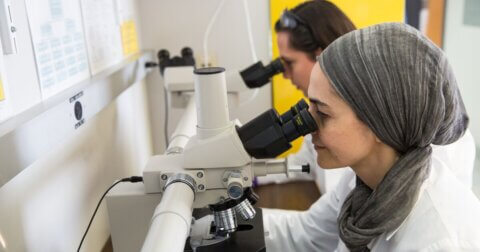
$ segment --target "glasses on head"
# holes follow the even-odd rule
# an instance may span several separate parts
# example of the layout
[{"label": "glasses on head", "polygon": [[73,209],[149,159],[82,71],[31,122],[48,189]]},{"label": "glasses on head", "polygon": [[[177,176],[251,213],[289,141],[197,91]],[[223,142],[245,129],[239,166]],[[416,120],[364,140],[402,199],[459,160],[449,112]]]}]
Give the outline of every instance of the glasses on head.
[{"label": "glasses on head", "polygon": [[313,41],[314,42],[318,45],[319,44],[316,40],[313,31],[309,25],[297,15],[289,10],[285,9],[282,14],[280,18],[278,24],[278,25],[282,26],[277,28],[280,28],[294,30],[301,26],[305,27],[309,33],[309,34]]}]

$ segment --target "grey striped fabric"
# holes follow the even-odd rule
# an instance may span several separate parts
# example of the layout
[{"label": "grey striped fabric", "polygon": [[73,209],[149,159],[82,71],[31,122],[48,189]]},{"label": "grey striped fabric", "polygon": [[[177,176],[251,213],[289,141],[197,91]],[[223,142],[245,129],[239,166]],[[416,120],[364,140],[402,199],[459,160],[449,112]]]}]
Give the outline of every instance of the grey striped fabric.
[{"label": "grey striped fabric", "polygon": [[335,41],[318,57],[318,62],[335,90],[351,107],[359,118],[386,144],[392,147],[401,155],[374,191],[370,190],[358,177],[356,186],[349,195],[343,205],[338,220],[340,237],[351,251],[368,251],[367,245],[374,238],[385,232],[392,231],[400,225],[410,212],[417,198],[421,184],[427,177],[430,167],[431,149],[430,144],[444,145],[454,142],[464,134],[468,124],[468,118],[451,68],[443,52],[413,27],[400,23],[384,23],[348,33]]}]

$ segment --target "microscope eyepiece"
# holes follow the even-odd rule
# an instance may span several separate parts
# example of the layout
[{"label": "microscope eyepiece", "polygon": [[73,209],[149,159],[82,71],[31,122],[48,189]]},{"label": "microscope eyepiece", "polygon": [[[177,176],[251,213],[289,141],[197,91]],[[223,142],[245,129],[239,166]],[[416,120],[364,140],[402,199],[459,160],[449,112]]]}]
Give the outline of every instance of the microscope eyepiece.
[{"label": "microscope eyepiece", "polygon": [[[290,148],[291,146],[290,142],[299,137],[315,131],[318,128],[316,122],[308,111],[308,106],[305,101],[301,100],[287,112],[291,114],[295,111],[294,117],[285,115],[279,116],[275,109],[268,110],[241,127],[236,129],[246,151],[253,157],[258,158],[272,158],[277,156]],[[282,118],[292,118],[287,121],[282,121]]]},{"label": "microscope eyepiece", "polygon": [[273,76],[279,73],[284,72],[284,68],[281,61],[278,57],[266,66],[263,66],[263,63],[260,61],[254,64],[240,72],[241,77],[245,83],[249,88],[255,88],[260,87],[268,83]]},{"label": "microscope eyepiece", "polygon": [[157,54],[157,59],[158,57],[159,61],[168,60],[170,58],[170,54],[168,50],[164,49],[160,49],[162,50],[159,50]]},{"label": "microscope eyepiece", "polygon": [[300,111],[299,110],[298,114],[293,117],[293,119],[287,122],[282,125],[282,129],[286,138],[290,142],[301,136],[303,136],[316,130],[317,126],[313,118],[307,110],[308,109],[304,109]]},{"label": "microscope eyepiece", "polygon": [[287,122],[289,121],[302,110],[304,109],[308,109],[309,107],[305,100],[301,99],[300,101],[293,106],[286,112],[280,116],[282,122]]},{"label": "microscope eyepiece", "polygon": [[[158,62],[158,67],[159,65],[161,75],[163,75],[164,71],[166,67],[185,66],[191,66],[195,67],[195,60],[193,56],[193,51],[192,49],[188,47],[184,47],[181,51],[181,58],[180,56],[176,56],[170,57],[170,55],[169,51],[165,49],[161,49],[157,54]],[[153,63],[148,65],[153,66]]]},{"label": "microscope eyepiece", "polygon": [[192,57],[193,57],[193,50],[189,47],[185,47],[181,49],[181,55],[183,58]]}]

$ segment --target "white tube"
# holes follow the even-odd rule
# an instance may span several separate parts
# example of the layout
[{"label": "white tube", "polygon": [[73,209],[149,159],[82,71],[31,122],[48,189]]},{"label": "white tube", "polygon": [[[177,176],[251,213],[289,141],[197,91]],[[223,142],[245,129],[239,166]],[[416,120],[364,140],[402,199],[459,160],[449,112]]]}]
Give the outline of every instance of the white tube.
[{"label": "white tube", "polygon": [[197,127],[200,129],[212,130],[219,129],[224,129],[230,125],[228,108],[227,95],[225,76],[225,69],[221,68],[205,68],[201,69],[194,70],[195,97],[197,112]]},{"label": "white tube", "polygon": [[257,62],[258,60],[255,49],[252,30],[251,27],[251,22],[249,9],[248,5],[247,0],[243,0],[243,4],[245,17],[246,23],[247,33],[250,47],[253,63]]},{"label": "white tube", "polygon": [[272,160],[257,160],[252,163],[252,167],[254,172],[254,176],[264,176],[270,174],[279,174],[283,173],[285,174],[287,173],[288,165],[287,159],[276,159]]},{"label": "white tube", "polygon": [[196,127],[197,119],[195,104],[195,99],[192,97],[190,97],[188,103],[184,112],[175,130],[170,139],[168,147],[166,151],[167,154],[173,152],[179,152],[176,150],[183,150],[187,143],[190,138],[195,135],[195,131]]},{"label": "white tube", "polygon": [[164,192],[161,201],[155,210],[149,230],[141,251],[144,252],[180,252],[184,251],[185,243],[190,231],[192,215],[192,207],[194,199],[194,193],[191,188],[186,184],[179,181],[168,186]]},{"label": "white tube", "polygon": [[[254,63],[258,61],[257,55],[255,50],[255,46],[253,38],[253,34],[252,31],[250,14],[247,0],[243,0],[244,11],[245,15],[246,24],[247,32],[250,48],[251,53],[252,55],[252,59]],[[259,93],[259,88],[255,88],[252,95],[251,94],[250,98],[240,104],[240,107],[245,105],[255,100]]]},{"label": "white tube", "polygon": [[225,0],[221,0],[208,24],[205,32],[203,41],[204,61],[204,66],[207,67],[208,67],[209,60],[208,49],[208,40],[210,33],[212,27],[225,2]]}]

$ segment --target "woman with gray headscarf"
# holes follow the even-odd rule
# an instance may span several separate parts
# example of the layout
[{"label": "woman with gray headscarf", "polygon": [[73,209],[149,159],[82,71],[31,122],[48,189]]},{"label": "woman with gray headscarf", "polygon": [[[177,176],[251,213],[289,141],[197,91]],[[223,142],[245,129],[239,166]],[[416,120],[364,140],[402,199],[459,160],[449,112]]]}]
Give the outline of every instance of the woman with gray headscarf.
[{"label": "woman with gray headscarf", "polygon": [[278,251],[480,251],[480,203],[473,193],[455,178],[444,162],[432,156],[432,144],[443,145],[453,143],[463,135],[468,125],[468,118],[453,73],[443,52],[415,29],[400,23],[386,23],[351,32],[343,36],[330,45],[321,55],[312,71],[308,93],[311,103],[311,110],[320,129],[312,135],[319,165],[327,169],[349,166],[353,172],[344,178],[335,190],[326,194],[306,212],[290,215],[285,218],[275,218],[271,211],[264,223],[268,227],[266,239],[267,250]]}]

